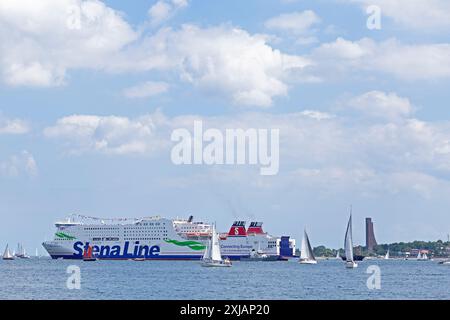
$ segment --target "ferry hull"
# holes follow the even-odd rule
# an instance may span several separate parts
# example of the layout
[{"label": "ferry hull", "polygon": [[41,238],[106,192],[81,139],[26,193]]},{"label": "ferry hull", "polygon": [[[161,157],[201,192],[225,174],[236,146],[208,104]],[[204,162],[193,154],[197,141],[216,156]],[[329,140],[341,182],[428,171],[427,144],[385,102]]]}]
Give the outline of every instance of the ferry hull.
[{"label": "ferry hull", "polygon": [[[182,251],[174,252],[171,250],[165,250],[165,246],[158,246],[160,252],[156,252],[153,254],[149,254],[144,256],[138,252],[129,249],[124,252],[123,251],[118,254],[110,251],[106,253],[106,250],[101,251],[102,245],[93,246],[97,253],[94,255],[100,260],[130,260],[135,259],[156,260],[182,260],[189,261],[187,260],[195,261],[202,260],[204,250],[193,253],[187,251],[183,252]],[[82,251],[78,251],[74,250],[75,242],[71,245],[63,245],[56,243],[53,241],[49,241],[42,244],[52,259],[82,260],[83,258]],[[244,257],[248,257],[248,254],[234,254],[230,255],[223,255],[224,257],[234,261],[239,260]],[[126,244],[122,243],[116,245],[122,248],[126,248]]]}]

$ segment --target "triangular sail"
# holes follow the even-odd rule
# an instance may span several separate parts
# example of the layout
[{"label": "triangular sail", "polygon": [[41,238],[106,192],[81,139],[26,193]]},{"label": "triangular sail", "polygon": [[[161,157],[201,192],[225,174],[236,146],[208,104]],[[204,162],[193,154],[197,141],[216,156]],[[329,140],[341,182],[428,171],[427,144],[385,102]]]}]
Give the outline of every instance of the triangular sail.
[{"label": "triangular sail", "polygon": [[307,232],[304,229],[304,233],[301,245],[300,259],[303,260],[315,260],[315,258],[312,247],[311,246]]},{"label": "triangular sail", "polygon": [[336,259],[340,259],[340,257],[339,252],[340,254],[339,250],[337,250]]},{"label": "triangular sail", "polygon": [[88,246],[86,250],[84,251],[83,258],[90,259],[94,256],[92,256],[92,251],[93,251],[91,246]]},{"label": "triangular sail", "polygon": [[390,257],[390,253],[388,248],[386,255],[385,254],[385,259],[389,259]]},{"label": "triangular sail", "polygon": [[3,255],[4,260],[5,259],[11,259],[13,256],[9,250],[9,249],[8,245],[7,245]]},{"label": "triangular sail", "polygon": [[208,242],[206,247],[205,250],[203,257],[203,260],[210,259],[211,259],[211,250],[212,244],[212,240],[211,238]]},{"label": "triangular sail", "polygon": [[350,215],[345,236],[345,244],[344,242],[345,251],[346,261],[350,261],[353,262],[353,249],[352,230],[352,215]]},{"label": "triangular sail", "polygon": [[304,233],[301,244],[300,253],[300,258],[301,260],[306,259],[308,258],[306,241],[305,237],[305,233]]},{"label": "triangular sail", "polygon": [[222,261],[222,259],[220,249],[219,239],[218,235],[215,230],[215,226],[213,224],[213,232],[211,242],[212,242],[211,253],[211,259],[214,261]]}]

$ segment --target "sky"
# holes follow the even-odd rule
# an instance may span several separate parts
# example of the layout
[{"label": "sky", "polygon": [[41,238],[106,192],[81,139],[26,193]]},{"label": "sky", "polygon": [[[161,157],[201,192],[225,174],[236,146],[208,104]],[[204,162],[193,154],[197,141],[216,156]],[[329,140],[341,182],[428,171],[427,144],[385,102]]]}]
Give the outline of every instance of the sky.
[{"label": "sky", "polygon": [[[274,235],[290,235],[300,240],[303,228],[307,227],[313,246],[342,247],[350,204],[353,208],[355,243],[364,244],[364,217],[372,217],[378,243],[446,239],[450,229],[450,117],[448,110],[450,79],[450,3],[445,0],[264,0],[230,1],[170,0],[149,1],[43,0],[0,1],[0,246],[22,242],[31,251],[53,237],[55,222],[73,213],[102,217],[137,217],[159,215],[172,218],[193,215],[199,220],[216,222],[220,231],[226,231],[234,220],[263,221],[265,230]],[[171,160],[171,133],[178,128],[192,129],[194,120],[202,120],[206,128],[280,129],[280,168],[277,175],[263,177],[255,165],[174,165]],[[380,9],[380,29],[368,28],[368,5]]]}]

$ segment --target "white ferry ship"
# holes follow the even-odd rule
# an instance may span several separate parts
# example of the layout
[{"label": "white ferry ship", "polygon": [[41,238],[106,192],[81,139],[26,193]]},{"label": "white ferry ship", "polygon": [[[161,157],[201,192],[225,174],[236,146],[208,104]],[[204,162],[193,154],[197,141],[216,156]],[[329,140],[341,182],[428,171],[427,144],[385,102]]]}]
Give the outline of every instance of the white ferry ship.
[{"label": "white ferry ship", "polygon": [[[64,221],[55,223],[56,229],[54,240],[44,242],[43,246],[53,259],[82,259],[84,251],[92,247],[93,255],[99,259],[109,259],[126,260],[131,259],[166,260],[199,260],[203,255],[208,240],[211,236],[212,228],[211,224],[200,222],[194,222],[192,216],[187,219],[168,219],[157,216],[134,219],[127,218],[119,219],[105,219],[76,215],[72,215]],[[273,255],[281,257],[291,257],[295,252],[295,240],[288,237],[276,238],[262,231],[262,222],[252,222],[246,231],[244,221],[235,221],[228,233],[220,234],[220,241],[222,256],[237,260],[243,257],[249,257],[252,251],[256,250],[261,251],[268,255]]]}]

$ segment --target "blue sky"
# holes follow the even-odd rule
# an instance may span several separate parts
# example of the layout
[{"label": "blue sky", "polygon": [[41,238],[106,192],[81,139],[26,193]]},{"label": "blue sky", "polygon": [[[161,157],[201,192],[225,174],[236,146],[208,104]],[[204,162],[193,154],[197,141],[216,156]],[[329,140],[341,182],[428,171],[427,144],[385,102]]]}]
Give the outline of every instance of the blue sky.
[{"label": "blue sky", "polygon": [[[315,245],[341,246],[349,207],[353,203],[355,239],[359,244],[364,242],[364,217],[372,216],[378,242],[445,238],[450,231],[449,201],[450,183],[450,122],[448,110],[450,74],[449,4],[445,1],[365,0],[305,1],[300,0],[202,1],[196,0],[114,1],[49,0],[37,1],[0,2],[0,155],[0,245],[22,241],[31,250],[53,235],[53,222],[72,213],[106,217],[135,217],[159,214],[170,217],[193,215],[203,220],[216,221],[224,232],[235,219],[264,221],[266,230],[277,235],[288,234],[300,239],[302,227],[307,226]],[[193,119],[201,119],[210,128],[280,128],[280,171],[277,176],[262,177],[255,166],[174,166],[170,160],[170,132],[179,127],[192,128]],[[381,10],[381,30],[368,30],[366,6],[376,4]]]}]

